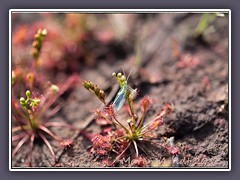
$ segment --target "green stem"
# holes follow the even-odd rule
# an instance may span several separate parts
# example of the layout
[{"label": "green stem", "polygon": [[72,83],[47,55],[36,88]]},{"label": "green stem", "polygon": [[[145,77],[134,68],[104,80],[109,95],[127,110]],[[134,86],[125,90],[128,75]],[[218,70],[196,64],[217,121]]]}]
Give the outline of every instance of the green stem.
[{"label": "green stem", "polygon": [[114,119],[118,124],[119,125],[128,133],[129,133],[129,130],[125,127],[114,117],[113,116]]},{"label": "green stem", "polygon": [[135,114],[134,112],[133,101],[131,97],[128,96],[130,96],[128,93],[127,98],[128,103],[130,110],[130,112],[132,117],[132,121],[135,127],[136,123]]},{"label": "green stem", "polygon": [[141,128],[143,124],[146,114],[147,111],[144,111],[141,119],[137,126],[136,132],[137,130],[138,132]]},{"label": "green stem", "polygon": [[[33,114],[31,115],[27,110],[28,114],[29,122],[32,129],[35,130],[37,129],[37,126],[34,125],[38,123],[34,123],[33,125],[33,119],[35,119],[30,117],[30,116],[34,117],[34,115]],[[28,111],[31,111],[33,113],[32,111],[30,110]]]}]

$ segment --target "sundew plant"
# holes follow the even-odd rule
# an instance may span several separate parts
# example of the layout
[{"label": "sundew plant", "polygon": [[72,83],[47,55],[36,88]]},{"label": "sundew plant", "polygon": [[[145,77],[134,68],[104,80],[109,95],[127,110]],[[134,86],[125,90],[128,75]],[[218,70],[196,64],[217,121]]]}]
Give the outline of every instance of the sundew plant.
[{"label": "sundew plant", "polygon": [[[139,106],[134,103],[134,99],[136,98],[138,90],[131,88],[128,84],[127,78],[121,73],[115,73],[115,72],[111,74],[118,82],[120,86],[120,89],[112,102],[108,104],[105,108],[96,110],[96,115],[95,120],[99,119],[104,120],[112,124],[112,128],[109,129],[99,134],[94,132],[91,136],[92,145],[91,152],[96,155],[102,157],[106,166],[114,166],[119,160],[125,156],[130,156],[128,150],[134,149],[135,153],[134,154],[133,159],[141,159],[140,150],[146,153],[144,149],[142,149],[140,145],[145,142],[151,143],[162,147],[168,150],[173,156],[177,156],[180,152],[179,148],[172,143],[164,144],[157,144],[152,140],[157,138],[154,135],[154,131],[164,123],[164,118],[172,112],[174,107],[172,103],[165,103],[163,108],[153,119],[148,119],[147,114],[153,104],[153,100],[147,96],[141,99],[140,104],[140,117],[138,112],[136,112]],[[95,94],[104,104],[105,102],[105,92],[92,82],[88,81],[83,81],[83,86],[88,90]],[[127,103],[129,118],[123,119],[119,119],[119,115],[120,109]],[[115,153],[116,155],[115,159],[111,160],[110,155],[111,153]]]},{"label": "sundew plant", "polygon": [[32,54],[33,58],[27,70],[23,70],[19,67],[16,66],[12,71],[12,138],[11,136],[12,144],[12,158],[15,158],[17,154],[25,144],[28,144],[29,150],[28,162],[26,166],[32,167],[32,156],[35,144],[38,141],[43,141],[51,153],[53,161],[53,167],[57,159],[51,143],[50,138],[58,142],[61,148],[67,148],[73,145],[73,140],[70,138],[62,138],[55,134],[51,129],[53,127],[63,127],[78,130],[77,128],[64,122],[54,122],[49,120],[62,108],[57,103],[58,98],[66,92],[70,88],[74,86],[78,81],[78,76],[73,75],[68,78],[64,84],[57,85],[52,83],[46,79],[41,71],[41,59],[40,54],[44,39],[47,34],[47,29],[39,29],[34,37],[34,41],[32,45]]}]

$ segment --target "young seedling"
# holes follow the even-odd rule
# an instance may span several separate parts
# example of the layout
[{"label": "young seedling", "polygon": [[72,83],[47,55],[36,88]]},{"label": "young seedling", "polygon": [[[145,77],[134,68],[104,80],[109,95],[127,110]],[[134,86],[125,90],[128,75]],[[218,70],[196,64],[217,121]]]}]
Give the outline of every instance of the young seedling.
[{"label": "young seedling", "polygon": [[[60,105],[56,105],[56,102],[60,96],[73,86],[78,82],[79,78],[78,76],[74,75],[67,79],[63,85],[58,86],[50,82],[46,81],[42,74],[39,70],[37,65],[40,58],[40,52],[42,45],[43,39],[47,33],[46,29],[41,30],[40,28],[37,33],[34,38],[35,38],[33,45],[34,52],[33,55],[34,60],[32,66],[33,67],[29,67],[27,72],[22,70],[19,67],[12,71],[12,140],[12,145],[14,142],[12,153],[12,157],[14,158],[24,144],[28,142],[30,150],[29,161],[29,166],[32,166],[32,156],[34,145],[34,141],[38,139],[42,139],[47,146],[49,150],[52,155],[55,162],[56,162],[56,157],[52,147],[48,139],[50,137],[57,141],[63,148],[67,148],[73,145],[73,139],[64,139],[54,134],[50,129],[50,127],[63,127],[70,128],[74,130],[79,130],[73,126],[66,123],[60,122],[49,122],[49,119],[61,109]],[[30,89],[25,91],[25,97],[18,97],[19,92],[21,94],[23,89],[29,88]]]},{"label": "young seedling", "polygon": [[[138,145],[143,142],[151,142],[153,135],[153,131],[155,130],[164,123],[164,119],[167,115],[173,111],[173,104],[167,102],[164,107],[156,117],[147,122],[146,121],[146,117],[147,113],[151,106],[153,102],[151,98],[146,96],[142,99],[140,103],[141,110],[141,115],[139,118],[135,112],[134,103],[133,101],[136,96],[138,90],[132,88],[128,86],[126,77],[120,73],[113,73],[112,75],[117,79],[121,87],[114,100],[110,105],[102,110],[97,110],[96,114],[96,118],[105,119],[113,124],[113,128],[106,131],[102,134],[94,134],[90,137],[93,144],[91,151],[92,152],[98,155],[106,156],[111,152],[117,153],[117,156],[113,162],[108,165],[113,166],[118,160],[122,158],[126,151],[132,147],[135,149],[135,158],[139,158],[139,148],[144,152],[145,150]],[[118,119],[117,114],[124,104],[126,100],[129,107],[130,115],[129,119],[123,120]],[[84,87],[86,86],[84,80]],[[127,123],[122,123],[125,121]],[[169,147],[165,149],[170,149]]]}]

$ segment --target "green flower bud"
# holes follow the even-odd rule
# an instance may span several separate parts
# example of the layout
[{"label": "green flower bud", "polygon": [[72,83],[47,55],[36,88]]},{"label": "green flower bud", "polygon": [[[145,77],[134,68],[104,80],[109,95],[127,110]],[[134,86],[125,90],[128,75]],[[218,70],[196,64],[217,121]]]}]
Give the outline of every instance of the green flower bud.
[{"label": "green flower bud", "polygon": [[59,87],[58,86],[53,84],[52,86],[51,84],[51,89],[54,93],[58,93],[59,91]]},{"label": "green flower bud", "polygon": [[20,98],[20,103],[23,104],[25,103],[25,98],[23,97]]},{"label": "green flower bud", "polygon": [[44,37],[45,36],[47,35],[47,30],[45,29],[43,29],[41,33]]},{"label": "green flower bud", "polygon": [[30,105],[31,107],[39,105],[41,101],[39,100],[41,99],[36,99],[32,100],[32,101]]},{"label": "green flower bud", "polygon": [[120,79],[121,82],[125,82],[126,80],[125,76],[123,74]]},{"label": "green flower bud", "polygon": [[113,77],[116,77],[116,73],[114,71],[112,74]]},{"label": "green flower bud", "polygon": [[31,94],[31,93],[28,89],[26,92],[26,97],[29,98],[30,98]]},{"label": "green flower bud", "polygon": [[34,101],[37,105],[40,104],[41,100],[39,99],[35,99]]},{"label": "green flower bud", "polygon": [[117,76],[119,78],[123,77],[122,76],[122,73],[118,73]]}]

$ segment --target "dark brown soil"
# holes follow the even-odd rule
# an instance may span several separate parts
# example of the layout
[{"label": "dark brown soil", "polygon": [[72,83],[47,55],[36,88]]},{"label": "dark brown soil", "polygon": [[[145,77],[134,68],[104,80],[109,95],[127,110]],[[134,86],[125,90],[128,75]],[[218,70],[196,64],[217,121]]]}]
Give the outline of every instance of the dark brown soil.
[{"label": "dark brown soil", "polygon": [[[165,13],[161,14],[157,14],[147,18],[143,15],[138,18],[132,17],[134,23],[130,24],[132,29],[136,28],[135,23],[140,23],[145,29],[147,25],[148,36],[142,43],[142,67],[138,70],[134,64],[134,46],[120,42],[113,44],[104,45],[98,44],[92,46],[93,50],[96,54],[99,50],[98,61],[92,67],[82,65],[79,71],[81,78],[86,80],[90,80],[97,84],[109,94],[113,91],[117,92],[113,88],[116,81],[111,76],[112,72],[121,71],[121,67],[124,66],[126,73],[133,72],[128,81],[130,85],[139,88],[140,92],[136,102],[146,95],[150,96],[154,101],[153,110],[148,113],[149,117],[153,117],[161,108],[163,103],[167,101],[173,101],[175,105],[175,111],[165,119],[165,123],[157,132],[159,139],[155,142],[161,142],[161,139],[174,137],[176,145],[180,147],[181,152],[177,166],[182,167],[207,167],[228,168],[229,156],[229,143],[228,92],[228,17],[218,17],[212,24],[215,31],[204,34],[204,36],[196,38],[193,32],[200,19],[200,14],[173,14]],[[104,165],[100,158],[93,156],[88,150],[91,143],[87,138],[80,133],[58,128],[52,130],[61,137],[74,138],[74,146],[67,150],[61,149],[56,142],[50,140],[57,155],[57,162],[55,165],[50,153],[45,144],[36,139],[33,154],[33,167],[81,167],[86,168],[103,167]],[[101,132],[100,126],[96,124],[93,118],[93,111],[102,106],[101,102],[79,84],[76,88],[69,92],[59,99],[63,107],[50,121],[64,121],[81,128],[86,126],[85,132]],[[189,53],[192,56],[198,58],[200,63],[195,67],[186,67],[180,68],[176,65],[179,61],[173,55],[173,39],[177,40],[182,55]],[[155,146],[147,144],[142,144],[143,148],[147,149],[149,153],[147,166],[151,166],[151,161],[156,160],[163,162],[172,157]],[[25,167],[27,164],[29,152],[28,146],[23,146],[12,162],[12,167]],[[135,166],[131,158],[129,162],[126,155],[125,161],[121,161],[115,166],[126,167],[131,167]],[[141,156],[145,156],[144,152],[140,152]],[[129,151],[129,157],[132,157]]]}]

